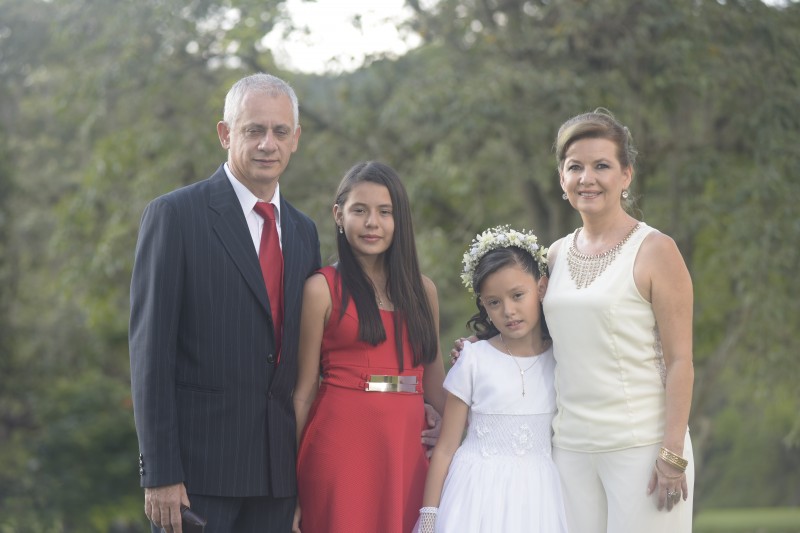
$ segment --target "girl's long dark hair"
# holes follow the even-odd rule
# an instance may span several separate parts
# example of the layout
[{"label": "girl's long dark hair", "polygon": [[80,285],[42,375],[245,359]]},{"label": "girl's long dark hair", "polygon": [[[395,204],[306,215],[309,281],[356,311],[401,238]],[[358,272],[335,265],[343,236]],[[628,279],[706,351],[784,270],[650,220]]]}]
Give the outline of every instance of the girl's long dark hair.
[{"label": "girl's long dark hair", "polygon": [[[394,306],[395,343],[400,371],[403,371],[403,326],[405,325],[412,350],[414,366],[435,361],[438,351],[438,341],[434,325],[433,313],[423,284],[414,237],[409,198],[400,178],[392,168],[380,162],[369,161],[356,164],[346,173],[337,190],[335,202],[339,207],[343,207],[352,188],[359,183],[369,182],[385,186],[390,193],[394,223],[393,241],[383,255],[387,276],[386,291]],[[345,235],[337,231],[338,271],[342,281],[340,320],[351,297],[358,313],[360,340],[376,345],[386,340],[386,334],[376,300],[375,289],[356,258]]]},{"label": "girl's long dark hair", "polygon": [[[479,311],[468,320],[467,327],[474,332],[477,337],[482,340],[489,339],[499,334],[499,330],[489,321],[488,313],[481,303],[480,293],[482,285],[488,276],[503,268],[518,265],[526,272],[531,273],[538,282],[541,277],[536,260],[530,253],[519,247],[514,246],[510,247],[498,248],[486,253],[477,263],[473,276],[473,285],[476,295],[476,305]],[[550,339],[541,303],[540,310],[542,334],[543,339]]]}]

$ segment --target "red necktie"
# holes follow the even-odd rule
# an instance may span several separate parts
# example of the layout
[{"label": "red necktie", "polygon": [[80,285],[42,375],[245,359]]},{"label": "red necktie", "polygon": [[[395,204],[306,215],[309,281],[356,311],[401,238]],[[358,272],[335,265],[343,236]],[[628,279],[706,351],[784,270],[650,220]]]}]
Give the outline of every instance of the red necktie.
[{"label": "red necktie", "polygon": [[259,261],[268,294],[274,329],[277,355],[277,363],[280,359],[280,355],[282,335],[283,309],[283,258],[276,226],[274,211],[275,207],[272,203],[256,202],[254,209],[264,219],[259,250]]}]

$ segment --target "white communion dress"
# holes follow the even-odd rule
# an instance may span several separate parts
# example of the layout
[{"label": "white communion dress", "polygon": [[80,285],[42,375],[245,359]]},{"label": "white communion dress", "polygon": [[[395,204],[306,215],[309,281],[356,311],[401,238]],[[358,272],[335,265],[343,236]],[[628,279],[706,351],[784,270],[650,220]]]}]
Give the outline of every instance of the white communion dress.
[{"label": "white communion dress", "polygon": [[[497,350],[487,340],[472,344],[466,343],[460,357],[446,377],[444,385],[447,390],[464,401],[470,408],[467,436],[454,456],[445,481],[436,523],[436,532],[461,533],[565,533],[567,529],[559,475],[551,456],[551,423],[556,410],[554,386],[554,361],[552,348],[535,357],[514,357]],[[524,374],[524,397],[520,371],[529,368]]]}]

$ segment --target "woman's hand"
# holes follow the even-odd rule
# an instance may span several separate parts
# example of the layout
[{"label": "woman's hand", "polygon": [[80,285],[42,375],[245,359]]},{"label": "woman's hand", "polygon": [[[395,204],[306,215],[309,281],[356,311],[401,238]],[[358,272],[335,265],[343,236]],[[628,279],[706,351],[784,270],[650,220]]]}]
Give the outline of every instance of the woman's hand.
[{"label": "woman's hand", "polygon": [[660,459],[657,458],[647,490],[648,496],[657,490],[658,500],[657,506],[660,511],[666,506],[667,511],[671,511],[673,507],[677,505],[681,498],[685,501],[688,497],[688,484],[684,473],[667,464]]},{"label": "woman's hand", "polygon": [[454,346],[450,353],[450,359],[451,365],[456,363],[463,349],[465,341],[469,341],[471,343],[477,342],[478,338],[474,335],[467,338],[459,338],[454,341]]}]

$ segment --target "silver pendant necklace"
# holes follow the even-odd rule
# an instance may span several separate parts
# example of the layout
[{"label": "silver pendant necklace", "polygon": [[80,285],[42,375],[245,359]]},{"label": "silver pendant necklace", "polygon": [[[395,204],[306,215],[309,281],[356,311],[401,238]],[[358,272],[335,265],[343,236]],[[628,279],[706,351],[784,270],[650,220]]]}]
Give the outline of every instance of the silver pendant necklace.
[{"label": "silver pendant necklace", "polygon": [[522,396],[525,397],[525,373],[536,365],[540,358],[540,356],[533,356],[535,359],[533,363],[529,366],[523,370],[517,361],[515,356],[511,353],[501,333],[500,335],[500,339],[506,351],[519,370],[522,387]]}]

